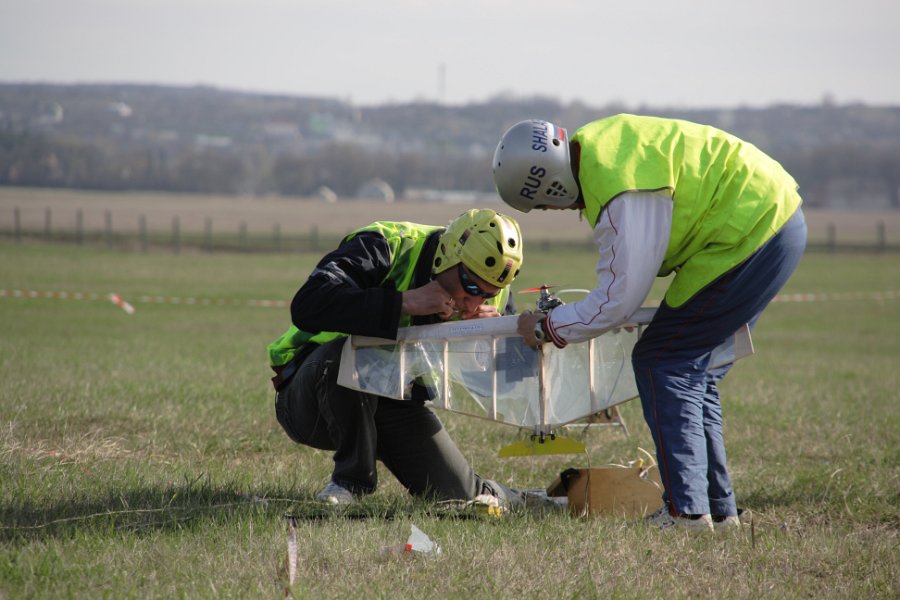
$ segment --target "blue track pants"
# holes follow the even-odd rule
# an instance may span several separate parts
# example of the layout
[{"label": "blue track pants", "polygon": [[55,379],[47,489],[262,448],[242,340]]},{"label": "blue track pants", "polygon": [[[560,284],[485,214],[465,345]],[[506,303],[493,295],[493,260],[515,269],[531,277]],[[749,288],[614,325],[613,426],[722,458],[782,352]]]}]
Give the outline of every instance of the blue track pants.
[{"label": "blue track pants", "polygon": [[664,499],[677,514],[708,514],[726,516],[737,514],[736,504],[727,468],[722,429],[722,411],[717,385],[732,365],[708,369],[710,352],[746,323],[753,327],[760,315],[793,273],[805,249],[807,230],[803,212],[799,208],[781,230],[745,262],[714,282],[677,310],[663,303],[634,348],[632,361],[645,419],[655,443],[661,478],[665,487]]}]

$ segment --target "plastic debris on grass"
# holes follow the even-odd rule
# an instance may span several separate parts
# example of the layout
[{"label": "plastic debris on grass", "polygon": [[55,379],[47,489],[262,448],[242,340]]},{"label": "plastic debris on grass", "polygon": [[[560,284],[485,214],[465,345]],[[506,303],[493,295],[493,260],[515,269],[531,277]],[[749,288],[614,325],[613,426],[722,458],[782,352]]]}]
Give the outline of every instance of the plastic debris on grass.
[{"label": "plastic debris on grass", "polygon": [[381,552],[382,556],[400,556],[418,554],[429,556],[438,556],[442,554],[441,546],[435,542],[426,534],[414,525],[411,525],[411,533],[406,543],[386,546],[382,548]]}]

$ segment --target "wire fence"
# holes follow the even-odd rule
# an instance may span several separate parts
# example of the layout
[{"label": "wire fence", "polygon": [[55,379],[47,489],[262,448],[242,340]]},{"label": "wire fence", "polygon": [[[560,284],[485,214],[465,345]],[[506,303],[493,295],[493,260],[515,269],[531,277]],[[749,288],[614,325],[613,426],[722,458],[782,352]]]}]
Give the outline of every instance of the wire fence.
[{"label": "wire fence", "polygon": [[[204,217],[202,227],[184,228],[180,216],[172,216],[169,227],[149,227],[146,215],[138,215],[136,227],[115,227],[112,211],[107,210],[103,212],[102,226],[86,226],[85,212],[79,208],[75,212],[74,224],[70,219],[67,225],[58,225],[50,208],[46,209],[42,225],[36,225],[33,220],[24,224],[20,207],[14,207],[11,226],[0,228],[0,238],[17,242],[43,242],[107,248],[111,250],[141,252],[167,252],[178,254],[182,252],[293,253],[319,253],[334,248],[347,232],[323,231],[314,223],[304,231],[284,231],[280,223],[274,223],[268,231],[259,229],[250,230],[246,221],[240,221],[236,227],[215,227],[212,217]],[[845,252],[900,253],[900,243],[888,239],[886,224],[883,220],[874,220],[868,233],[855,229],[844,234],[835,222],[826,223],[823,229],[811,232],[807,250],[814,252]],[[595,244],[588,234],[582,238],[556,237],[549,233],[543,237],[530,236],[529,245],[545,251],[576,248],[593,249]]]}]

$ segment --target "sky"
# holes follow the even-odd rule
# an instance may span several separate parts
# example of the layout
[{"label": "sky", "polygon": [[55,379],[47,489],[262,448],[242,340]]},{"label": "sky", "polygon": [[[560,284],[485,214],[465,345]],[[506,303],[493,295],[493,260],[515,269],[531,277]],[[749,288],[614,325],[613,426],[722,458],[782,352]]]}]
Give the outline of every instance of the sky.
[{"label": "sky", "polygon": [[900,0],[487,0],[0,0],[0,82],[93,83],[132,83],[214,87],[241,91],[336,98],[362,106],[423,100],[457,105],[497,98],[543,96],[597,107],[615,103],[631,107],[707,108],[832,102],[900,105]]}]

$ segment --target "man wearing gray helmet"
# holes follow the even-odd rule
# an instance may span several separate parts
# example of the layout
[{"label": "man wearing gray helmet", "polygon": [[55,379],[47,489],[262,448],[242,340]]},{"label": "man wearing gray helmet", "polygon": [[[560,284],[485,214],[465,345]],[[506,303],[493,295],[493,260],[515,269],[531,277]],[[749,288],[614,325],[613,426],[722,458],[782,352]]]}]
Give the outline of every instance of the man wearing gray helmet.
[{"label": "man wearing gray helmet", "polygon": [[624,323],[643,303],[656,277],[674,274],[661,306],[633,350],[632,361],[644,415],[655,444],[664,491],[662,508],[646,519],[652,525],[710,531],[741,526],[728,472],[722,430],[722,414],[717,385],[731,367],[708,368],[710,352],[746,323],[752,326],[793,272],[806,246],[806,226],[795,181],[779,164],[752,145],[716,128],[678,120],[622,114],[588,123],[569,137],[565,129],[543,120],[518,122],[502,136],[493,159],[494,180],[502,200],[524,213],[534,209],[576,209],[590,224],[599,253],[597,286],[583,300],[554,308],[549,314],[527,313],[520,316],[517,329],[530,346],[550,341],[560,348],[601,334]]}]

